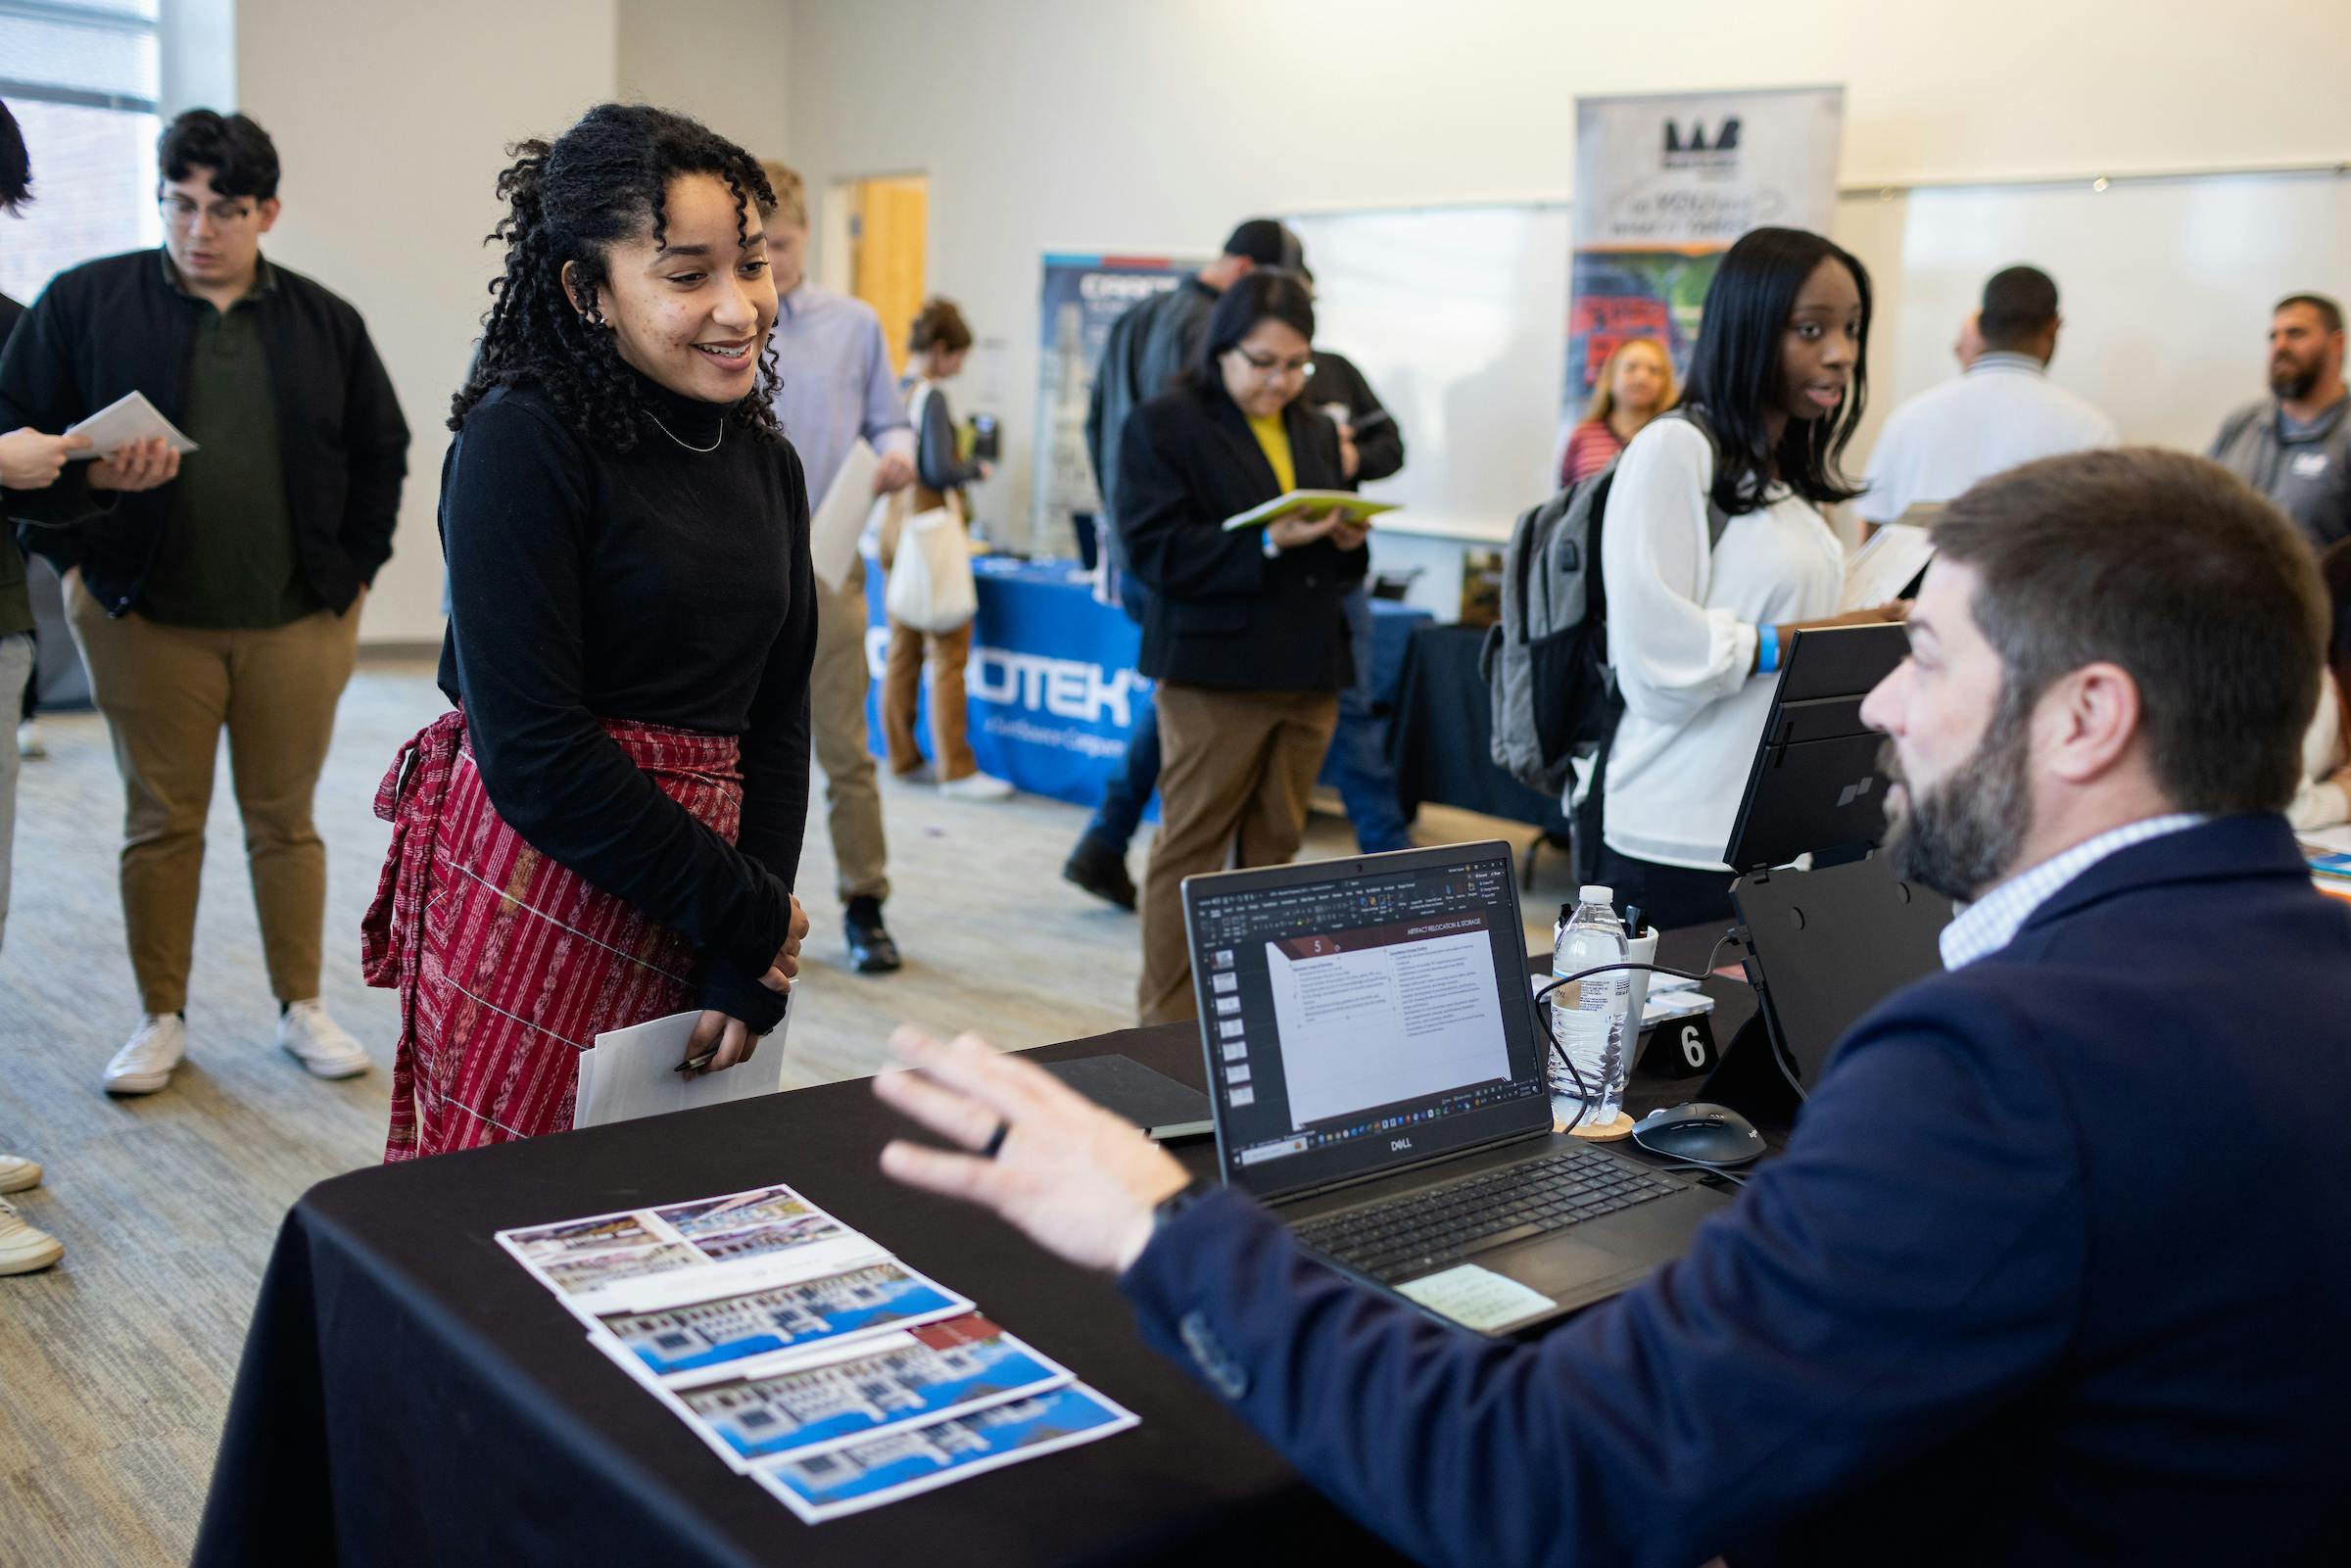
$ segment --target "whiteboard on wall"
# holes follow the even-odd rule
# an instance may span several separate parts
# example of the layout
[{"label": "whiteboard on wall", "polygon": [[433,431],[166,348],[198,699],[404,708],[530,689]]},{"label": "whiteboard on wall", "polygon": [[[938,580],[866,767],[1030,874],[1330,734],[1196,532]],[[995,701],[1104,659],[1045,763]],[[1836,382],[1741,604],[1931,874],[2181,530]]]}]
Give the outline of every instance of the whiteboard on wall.
[{"label": "whiteboard on wall", "polygon": [[[2305,290],[2351,299],[2351,176],[2325,172],[2222,174],[2039,185],[1991,185],[1847,194],[1839,204],[1837,237],[1870,268],[1877,298],[1870,352],[1871,404],[1847,463],[1857,476],[1888,408],[1956,373],[1948,348],[1989,273],[2021,261],[2043,267],[2058,281],[2065,323],[2051,378],[2104,408],[2128,440],[2203,450],[2229,410],[2263,394],[2267,323],[2277,298]],[[1296,214],[1292,219],[1317,279],[1318,343],[1351,357],[1397,415],[1408,446],[1404,473],[1366,490],[1406,504],[1415,520],[1499,532],[1553,486],[1549,468],[1560,429],[1569,230],[1566,203]]]},{"label": "whiteboard on wall", "polygon": [[1316,280],[1317,346],[1341,353],[1359,366],[1405,435],[1407,462],[1399,476],[1364,488],[1409,509],[1397,526],[1510,519],[1546,493],[1544,469],[1559,408],[1568,280],[1565,208],[1555,205],[1422,209],[1292,218]]}]

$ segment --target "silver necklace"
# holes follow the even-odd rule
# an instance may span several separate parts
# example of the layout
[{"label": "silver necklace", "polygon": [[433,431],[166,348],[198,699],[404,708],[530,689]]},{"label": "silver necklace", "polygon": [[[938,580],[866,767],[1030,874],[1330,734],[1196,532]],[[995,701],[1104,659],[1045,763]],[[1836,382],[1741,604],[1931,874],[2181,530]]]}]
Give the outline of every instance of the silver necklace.
[{"label": "silver necklace", "polygon": [[703,453],[715,451],[723,442],[725,427],[722,416],[717,438],[708,447],[696,447],[676,436],[659,418],[648,409],[646,415],[675,443],[689,451]]}]

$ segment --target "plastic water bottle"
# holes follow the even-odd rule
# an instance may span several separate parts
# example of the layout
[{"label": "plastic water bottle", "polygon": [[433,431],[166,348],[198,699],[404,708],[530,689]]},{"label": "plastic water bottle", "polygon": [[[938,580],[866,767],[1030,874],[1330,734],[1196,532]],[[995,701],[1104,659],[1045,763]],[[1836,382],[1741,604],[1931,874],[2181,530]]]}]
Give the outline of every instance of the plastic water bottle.
[{"label": "plastic water bottle", "polygon": [[[1606,1124],[1619,1115],[1627,1077],[1624,1036],[1631,972],[1619,970],[1561,986],[1550,995],[1554,1036],[1584,1081],[1581,1088],[1554,1054],[1547,1061],[1555,1117],[1563,1124],[1583,1110],[1582,1125]],[[1629,949],[1625,927],[1612,908],[1613,889],[1599,885],[1582,885],[1577,903],[1560,924],[1555,944],[1554,976],[1559,979],[1604,965],[1624,962]]]}]

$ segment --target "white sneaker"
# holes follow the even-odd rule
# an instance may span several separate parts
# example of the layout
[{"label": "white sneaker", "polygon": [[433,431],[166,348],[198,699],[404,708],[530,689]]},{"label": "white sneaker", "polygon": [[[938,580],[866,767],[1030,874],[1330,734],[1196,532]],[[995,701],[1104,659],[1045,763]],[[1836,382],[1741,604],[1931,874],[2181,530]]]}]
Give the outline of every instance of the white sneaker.
[{"label": "white sneaker", "polygon": [[12,1204],[0,1199],[0,1276],[33,1272],[54,1265],[62,1258],[63,1246],[56,1238],[24,1221]]},{"label": "white sneaker", "polygon": [[38,1186],[42,1179],[42,1168],[37,1163],[21,1157],[0,1155],[0,1193],[11,1193],[29,1189]]},{"label": "white sneaker", "polygon": [[152,1093],[168,1086],[172,1072],[186,1054],[187,1032],[184,1020],[175,1015],[149,1015],[127,1042],[115,1055],[106,1068],[103,1082],[107,1093],[123,1096]]},{"label": "white sneaker", "polygon": [[17,731],[17,744],[20,757],[27,759],[45,758],[48,754],[41,730],[37,719],[26,719],[20,724]]},{"label": "white sneaker", "polygon": [[314,999],[288,1004],[281,1016],[277,1035],[279,1047],[299,1061],[313,1075],[330,1080],[366,1074],[372,1064],[358,1041],[331,1020],[320,1001]]},{"label": "white sneaker", "polygon": [[1014,786],[1003,780],[979,771],[958,779],[941,782],[937,786],[941,795],[951,798],[979,801],[998,801],[1010,798],[1016,792]]}]

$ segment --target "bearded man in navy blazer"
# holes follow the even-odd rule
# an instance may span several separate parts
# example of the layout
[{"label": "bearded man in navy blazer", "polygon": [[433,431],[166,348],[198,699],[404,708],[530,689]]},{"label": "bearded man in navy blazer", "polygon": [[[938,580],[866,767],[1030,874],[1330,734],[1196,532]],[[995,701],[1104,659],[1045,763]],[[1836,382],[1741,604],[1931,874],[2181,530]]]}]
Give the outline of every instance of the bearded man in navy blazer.
[{"label": "bearded man in navy blazer", "polygon": [[901,1033],[911,1070],[878,1079],[879,1094],[966,1150],[1001,1140],[995,1160],[893,1143],[884,1167],[913,1184],[985,1204],[1072,1261],[1119,1272],[1146,1338],[1201,1375],[1326,1494],[1406,1552],[1434,1563],[1833,1563],[2167,1564],[2340,1560],[2339,1502],[2351,1481],[2351,1206],[2340,1194],[2351,1079],[2351,909],[2316,891],[2283,818],[2318,691],[2326,609],[2309,554],[2279,513],[2217,466],[2186,455],[2132,449],[2050,458],[1983,483],[1947,509],[1910,624],[1911,655],[1864,708],[1898,762],[1892,844],[1902,872],[1968,903],[1943,940],[1947,969],[1883,1003],[1843,1040],[1787,1147],[1676,1263],[1531,1344],[1499,1344],[1445,1328],[1310,1260],[1277,1222],[1234,1192],[1190,1193],[1174,1160],[1037,1070],[967,1038],[945,1046]]}]

